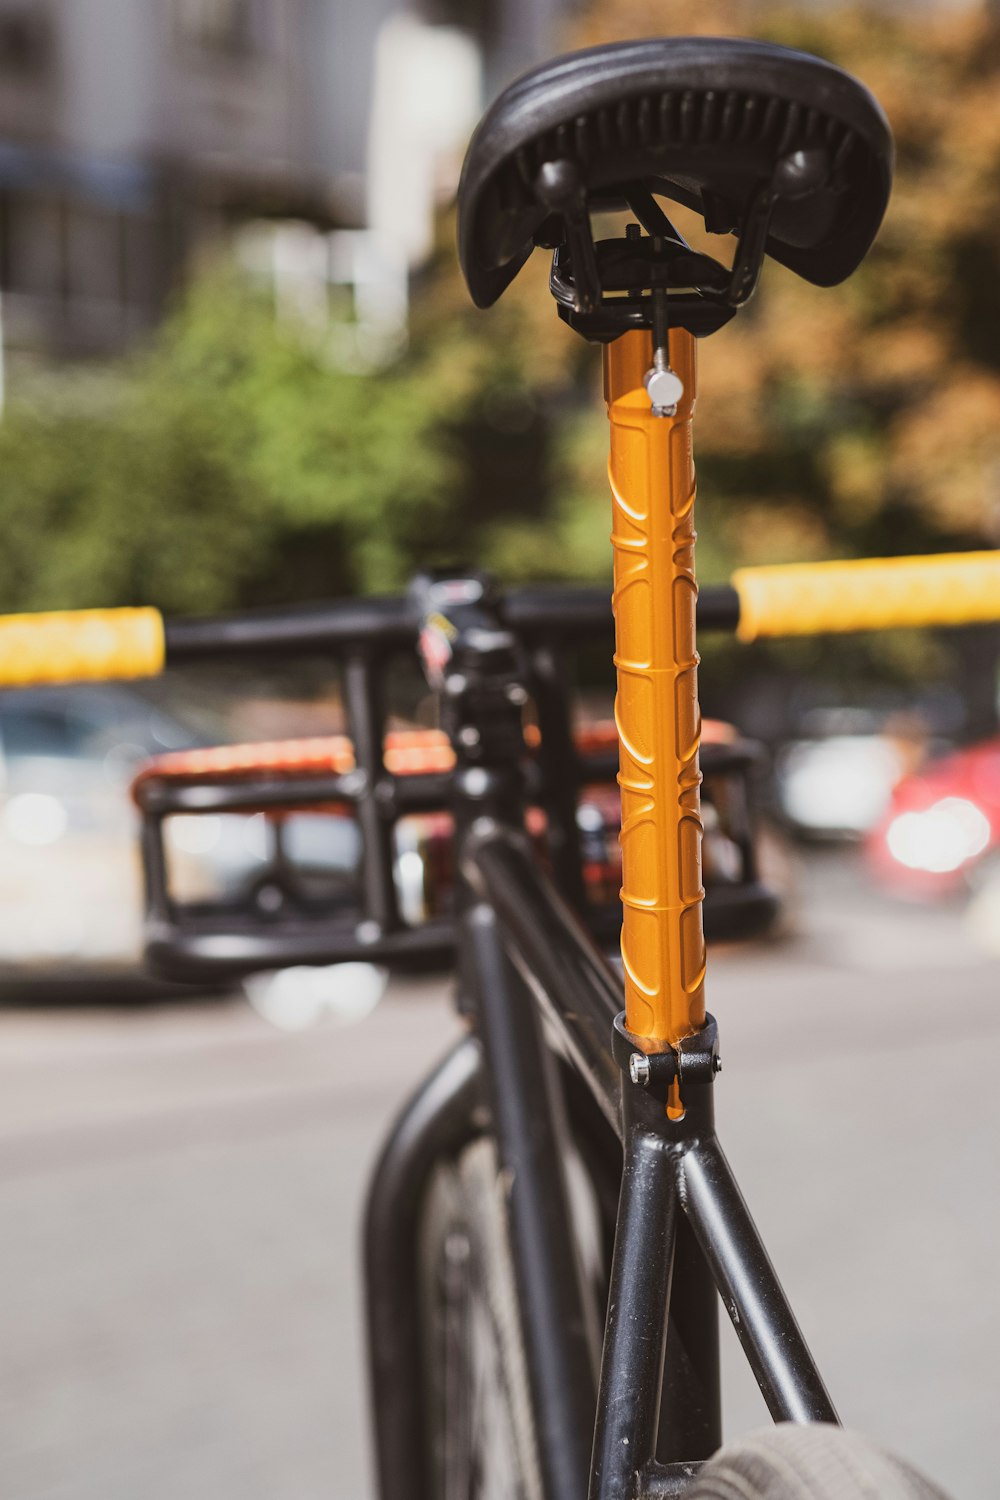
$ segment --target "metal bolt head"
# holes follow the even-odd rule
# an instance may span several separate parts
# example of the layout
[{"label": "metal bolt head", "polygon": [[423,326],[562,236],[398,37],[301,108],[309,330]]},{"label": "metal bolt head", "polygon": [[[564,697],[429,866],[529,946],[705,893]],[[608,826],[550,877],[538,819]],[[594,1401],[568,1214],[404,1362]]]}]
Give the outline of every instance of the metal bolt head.
[{"label": "metal bolt head", "polygon": [[629,1070],[631,1081],[635,1084],[643,1087],[647,1086],[650,1080],[650,1065],[649,1058],[639,1053],[633,1053],[629,1060]]},{"label": "metal bolt head", "polygon": [[509,702],[516,706],[523,706],[527,701],[528,695],[524,687],[519,684],[510,684],[506,690],[506,696]]},{"label": "metal bolt head", "polygon": [[459,743],[468,748],[478,745],[480,741],[480,732],[476,727],[467,725],[460,729],[457,736]]},{"label": "metal bolt head", "polygon": [[683,383],[675,371],[668,366],[664,368],[654,366],[645,374],[644,383],[649,395],[654,415],[675,415],[678,404],[684,393]]},{"label": "metal bolt head", "polygon": [[717,1054],[715,1054],[712,1061],[713,1071],[717,1076],[722,1070],[722,1058]]}]

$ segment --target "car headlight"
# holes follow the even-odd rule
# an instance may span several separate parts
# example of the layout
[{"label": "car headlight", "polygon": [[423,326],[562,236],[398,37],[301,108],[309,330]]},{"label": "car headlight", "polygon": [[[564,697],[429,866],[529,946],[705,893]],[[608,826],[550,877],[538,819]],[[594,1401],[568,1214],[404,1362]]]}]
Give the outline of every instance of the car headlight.
[{"label": "car headlight", "polygon": [[892,857],[906,868],[937,874],[951,873],[986,849],[991,839],[991,824],[983,811],[970,800],[948,796],[924,810],[900,813],[888,826],[885,842]]}]

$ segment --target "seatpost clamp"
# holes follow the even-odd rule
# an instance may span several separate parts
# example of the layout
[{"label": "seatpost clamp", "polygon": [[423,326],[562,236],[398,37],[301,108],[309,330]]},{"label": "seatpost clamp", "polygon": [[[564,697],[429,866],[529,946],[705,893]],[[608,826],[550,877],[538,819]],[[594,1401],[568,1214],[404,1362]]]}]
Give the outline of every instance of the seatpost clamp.
[{"label": "seatpost clamp", "polygon": [[672,1086],[678,1082],[682,1090],[711,1084],[722,1069],[718,1046],[718,1029],[714,1017],[706,1013],[705,1025],[697,1032],[679,1041],[675,1047],[662,1047],[651,1051],[651,1039],[635,1035],[626,1028],[625,1013],[621,1012],[615,1018],[612,1039],[612,1051],[618,1065],[632,1084],[666,1103]]}]

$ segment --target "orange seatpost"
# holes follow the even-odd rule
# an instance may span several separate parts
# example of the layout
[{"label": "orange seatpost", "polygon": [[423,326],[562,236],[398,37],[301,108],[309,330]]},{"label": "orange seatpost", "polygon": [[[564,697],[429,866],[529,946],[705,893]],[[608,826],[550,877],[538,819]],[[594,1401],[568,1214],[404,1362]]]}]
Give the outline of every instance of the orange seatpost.
[{"label": "orange seatpost", "polygon": [[617,688],[616,715],[620,741],[620,763],[623,926],[621,944],[625,973],[626,1028],[653,1050],[674,1045],[703,1027],[705,955],[702,908],[699,736],[695,626],[693,413],[696,381],[695,338],[684,330],[670,330],[669,361],[685,387],[674,416],[655,415],[642,379],[653,363],[653,335],[636,329],[618,338],[605,349],[605,388],[611,431],[609,474],[612,489]]}]

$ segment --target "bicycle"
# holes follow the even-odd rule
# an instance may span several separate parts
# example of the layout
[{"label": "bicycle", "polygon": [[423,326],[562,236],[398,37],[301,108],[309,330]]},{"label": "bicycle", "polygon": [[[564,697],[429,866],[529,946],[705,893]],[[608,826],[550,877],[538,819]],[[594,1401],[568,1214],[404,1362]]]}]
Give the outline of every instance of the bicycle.
[{"label": "bicycle", "polygon": [[[603,346],[610,423],[622,875],[622,978],[601,956],[602,913],[586,903],[576,811],[581,788],[608,771],[606,747],[580,751],[573,743],[560,656],[579,636],[608,630],[607,602],[597,590],[497,592],[483,575],[419,580],[408,599],[166,625],[152,609],[0,622],[0,680],[144,675],[185,659],[322,649],[342,655],[351,743],[209,752],[159,760],[139,779],[152,957],[189,978],[360,956],[401,964],[453,953],[468,1033],[403,1110],[372,1179],[365,1236],[371,1378],[381,1500],[496,1493],[554,1500],[622,1500],[622,1496],[933,1500],[941,1492],[899,1461],[843,1430],[715,1136],[712,1098],[720,1063],[717,1026],[705,1009],[691,426],[696,383],[695,338],[718,331],[751,296],[766,253],[818,285],[844,281],[871,246],[889,195],[892,139],[879,107],[856,80],[807,55],[733,39],[677,39],[599,48],[548,64],[510,86],[486,116],[470,147],[459,197],[459,253],[474,302],[492,304],[538,245],[554,250],[550,288],[566,323]],[[698,602],[698,623],[753,636],[1000,619],[1000,553],[749,570]],[[360,888],[319,899],[284,871],[284,909],[258,901],[236,919],[208,903],[184,909],[172,896],[162,825],[175,814],[264,811],[273,818],[301,806],[353,811],[364,843]],[[454,912],[408,925],[401,914],[391,829],[403,815],[447,806],[454,821]],[[386,745],[379,683],[387,655],[417,642],[446,735],[432,742]],[[720,1451],[718,1308],[720,1294],[776,1424],[774,1432]],[[659,205],[662,195],[701,209],[710,228],[737,234],[731,268],[686,245]],[[755,870],[748,824],[731,829],[742,861],[727,916],[751,932],[774,908]],[[635,218],[622,237],[593,242],[590,211],[625,206]],[[525,802],[544,812],[546,872],[525,832]],[[538,713],[533,754],[526,744],[524,710],[530,700]],[[747,768],[738,751],[715,770],[740,781]]]}]

